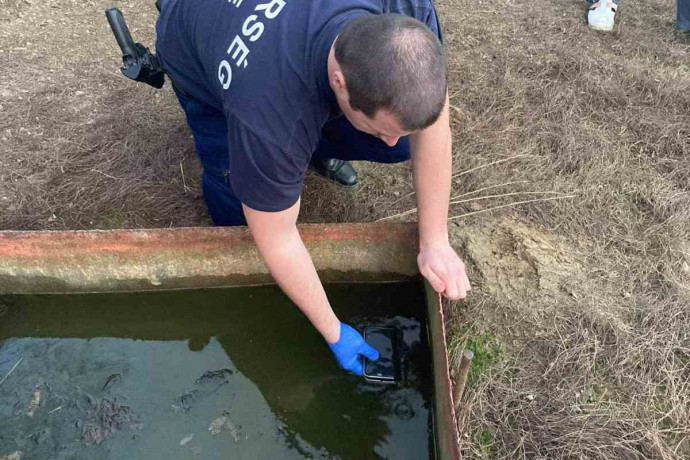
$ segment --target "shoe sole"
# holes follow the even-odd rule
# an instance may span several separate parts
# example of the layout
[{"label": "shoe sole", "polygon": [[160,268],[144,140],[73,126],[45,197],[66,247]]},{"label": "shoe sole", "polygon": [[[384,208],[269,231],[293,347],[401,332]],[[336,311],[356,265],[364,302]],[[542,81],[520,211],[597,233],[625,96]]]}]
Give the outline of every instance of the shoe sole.
[{"label": "shoe sole", "polygon": [[603,25],[591,25],[590,23],[589,27],[595,30],[604,31],[612,31],[614,27],[613,25],[609,26]]}]

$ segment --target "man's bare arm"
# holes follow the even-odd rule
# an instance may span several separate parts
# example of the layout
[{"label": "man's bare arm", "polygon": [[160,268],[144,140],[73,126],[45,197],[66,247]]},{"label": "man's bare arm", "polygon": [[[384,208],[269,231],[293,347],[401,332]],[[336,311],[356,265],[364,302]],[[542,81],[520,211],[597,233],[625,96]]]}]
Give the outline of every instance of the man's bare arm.
[{"label": "man's bare arm", "polygon": [[465,272],[465,267],[449,243],[447,225],[452,169],[452,142],[449,118],[449,102],[447,96],[445,106],[438,120],[425,130],[410,135],[411,151],[414,173],[414,182],[417,198],[420,241],[420,252],[418,256],[418,264],[421,272],[437,292],[441,292],[451,299],[464,298],[471,288]]},{"label": "man's bare arm", "polygon": [[271,273],[282,289],[309,319],[314,326],[331,345],[339,340],[340,323],[329,303],[310,256],[299,235],[296,225],[300,204],[299,200],[291,207],[281,212],[265,212],[257,211],[243,205],[244,213],[254,239]]}]

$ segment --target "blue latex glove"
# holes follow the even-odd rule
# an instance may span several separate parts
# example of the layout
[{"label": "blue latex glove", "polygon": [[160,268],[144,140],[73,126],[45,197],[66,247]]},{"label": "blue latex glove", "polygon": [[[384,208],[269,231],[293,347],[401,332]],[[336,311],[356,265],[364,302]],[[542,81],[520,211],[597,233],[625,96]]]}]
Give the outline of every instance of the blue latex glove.
[{"label": "blue latex glove", "polygon": [[361,355],[371,360],[379,360],[379,353],[374,348],[367,344],[359,333],[352,327],[344,323],[340,323],[340,334],[338,342],[329,345],[337,360],[340,366],[344,369],[358,375],[362,375],[364,370]]}]

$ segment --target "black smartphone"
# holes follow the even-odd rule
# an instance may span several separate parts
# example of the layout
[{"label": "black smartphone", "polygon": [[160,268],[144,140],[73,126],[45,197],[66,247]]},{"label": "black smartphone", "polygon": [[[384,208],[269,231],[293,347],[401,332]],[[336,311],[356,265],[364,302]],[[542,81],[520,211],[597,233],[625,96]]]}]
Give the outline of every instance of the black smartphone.
[{"label": "black smartphone", "polygon": [[364,337],[365,341],[379,352],[380,356],[379,360],[373,361],[363,357],[364,373],[364,378],[368,381],[376,383],[395,383],[399,370],[399,360],[397,331],[394,327],[376,326],[369,326],[364,328]]}]

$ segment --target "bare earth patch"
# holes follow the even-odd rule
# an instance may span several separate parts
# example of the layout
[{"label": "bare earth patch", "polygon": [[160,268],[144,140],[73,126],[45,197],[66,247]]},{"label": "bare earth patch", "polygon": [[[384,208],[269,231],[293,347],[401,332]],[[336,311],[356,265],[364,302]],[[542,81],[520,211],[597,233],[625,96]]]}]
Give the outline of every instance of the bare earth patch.
[{"label": "bare earth patch", "polygon": [[[650,0],[622,3],[613,33],[596,33],[587,28],[584,1],[552,0],[542,4],[523,0],[438,0],[448,50],[455,159],[450,238],[466,260],[475,288],[467,301],[450,305],[451,353],[470,347],[476,356],[460,414],[464,458],[557,459],[690,459],[690,133],[690,44],[674,32],[674,0]],[[129,82],[118,74],[119,53],[102,11],[113,4],[104,1],[0,0],[0,229],[72,229],[209,225],[201,195],[198,166],[189,132],[169,85],[160,91]],[[344,191],[309,174],[303,194],[302,222],[362,222],[400,215],[394,219],[415,219],[410,165],[358,164],[363,182],[357,191]],[[133,0],[120,4],[136,40],[153,46],[154,1]]]}]

